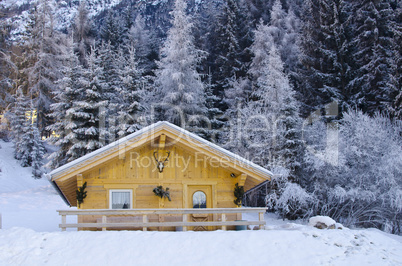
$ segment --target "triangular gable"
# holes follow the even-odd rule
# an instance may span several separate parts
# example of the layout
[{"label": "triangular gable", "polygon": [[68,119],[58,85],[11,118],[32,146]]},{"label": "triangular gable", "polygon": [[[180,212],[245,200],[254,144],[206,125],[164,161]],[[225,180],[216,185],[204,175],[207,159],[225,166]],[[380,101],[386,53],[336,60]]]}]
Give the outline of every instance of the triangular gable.
[{"label": "triangular gable", "polygon": [[[162,121],[151,125],[84,156],[62,166],[49,173],[49,178],[58,185],[64,183],[63,187],[67,187],[75,192],[77,175],[95,166],[100,165],[110,160],[120,156],[125,156],[126,152],[144,145],[155,142],[163,134],[177,143],[195,151],[201,152],[206,156],[220,160],[223,158],[231,168],[236,169],[253,179],[253,184],[258,184],[271,178],[273,175],[270,171],[246,159],[220,147],[188,131],[166,121]],[[60,185],[61,193],[66,193]],[[68,194],[71,194],[71,190]]]}]

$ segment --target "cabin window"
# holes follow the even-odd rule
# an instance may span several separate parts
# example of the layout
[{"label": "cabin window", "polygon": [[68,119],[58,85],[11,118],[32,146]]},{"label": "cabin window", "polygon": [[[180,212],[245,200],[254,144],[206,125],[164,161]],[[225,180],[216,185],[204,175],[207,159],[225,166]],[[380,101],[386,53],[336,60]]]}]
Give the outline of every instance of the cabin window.
[{"label": "cabin window", "polygon": [[193,195],[193,208],[205,208],[207,207],[206,194],[204,192],[200,191],[196,191]]},{"label": "cabin window", "polygon": [[131,209],[132,207],[132,191],[130,190],[110,190],[110,198],[109,196],[110,204],[110,209]]}]

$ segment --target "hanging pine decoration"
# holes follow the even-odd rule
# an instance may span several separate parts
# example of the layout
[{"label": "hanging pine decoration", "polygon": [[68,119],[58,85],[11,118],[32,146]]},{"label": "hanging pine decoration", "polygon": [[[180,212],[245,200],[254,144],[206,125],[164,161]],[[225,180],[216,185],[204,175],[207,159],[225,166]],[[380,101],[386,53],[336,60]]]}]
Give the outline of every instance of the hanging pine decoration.
[{"label": "hanging pine decoration", "polygon": [[153,189],[154,194],[159,197],[162,198],[168,198],[169,201],[171,201],[169,188],[166,188],[166,190],[163,189],[163,186],[157,186],[157,187]]},{"label": "hanging pine decoration", "polygon": [[234,194],[235,198],[234,203],[239,207],[240,207],[242,203],[242,199],[244,195],[244,188],[243,186],[239,186],[237,182],[235,185]]},{"label": "hanging pine decoration", "polygon": [[87,184],[87,182],[85,182],[82,187],[79,187],[77,191],[76,189],[77,198],[78,206],[79,208],[82,202],[83,204],[83,202],[87,195],[87,191],[85,191]]}]

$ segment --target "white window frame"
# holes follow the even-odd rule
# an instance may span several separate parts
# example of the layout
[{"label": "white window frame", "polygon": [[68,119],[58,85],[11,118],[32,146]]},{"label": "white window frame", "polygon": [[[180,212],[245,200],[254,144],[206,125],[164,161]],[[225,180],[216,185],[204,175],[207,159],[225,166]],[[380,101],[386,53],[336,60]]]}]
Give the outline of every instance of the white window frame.
[{"label": "white window frame", "polygon": [[112,193],[115,192],[129,192],[130,196],[130,208],[128,209],[132,209],[133,207],[133,193],[132,189],[110,189],[109,192],[109,209],[112,209]]}]

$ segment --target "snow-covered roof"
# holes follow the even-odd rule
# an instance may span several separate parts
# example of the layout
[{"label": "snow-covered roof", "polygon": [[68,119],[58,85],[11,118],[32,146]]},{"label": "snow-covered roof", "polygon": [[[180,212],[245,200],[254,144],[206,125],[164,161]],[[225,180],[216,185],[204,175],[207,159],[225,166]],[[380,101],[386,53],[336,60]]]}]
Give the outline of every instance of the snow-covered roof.
[{"label": "snow-covered roof", "polygon": [[149,135],[162,130],[165,130],[179,137],[179,138],[188,140],[197,147],[206,147],[222,157],[226,157],[239,166],[243,168],[249,168],[261,175],[265,176],[272,177],[273,173],[266,169],[248,160],[225,149],[194,134],[186,130],[166,121],[160,121],[155,123],[125,137],[97,150],[64,165],[56,169],[49,173],[50,178],[61,175],[80,164],[84,163],[93,158],[109,152],[109,151],[117,149],[129,143],[143,135]]}]

